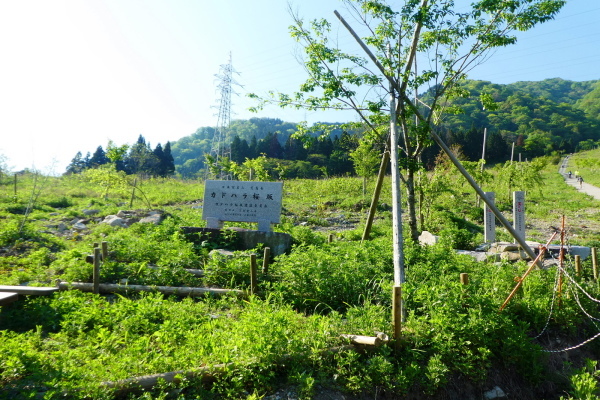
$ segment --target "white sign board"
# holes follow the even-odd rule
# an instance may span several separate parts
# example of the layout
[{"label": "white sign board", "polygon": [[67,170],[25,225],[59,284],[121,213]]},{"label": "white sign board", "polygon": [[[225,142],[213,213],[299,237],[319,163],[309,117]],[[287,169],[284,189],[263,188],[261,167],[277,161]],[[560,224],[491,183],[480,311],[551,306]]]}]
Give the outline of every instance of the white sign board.
[{"label": "white sign board", "polygon": [[[496,241],[495,220],[495,216],[491,209],[485,203],[484,212],[484,243],[492,243]],[[495,192],[485,192],[486,198],[493,204],[495,204]]]},{"label": "white sign board", "polygon": [[521,239],[525,240],[525,191],[514,191],[513,194],[513,227]]},{"label": "white sign board", "polygon": [[282,203],[282,194],[283,182],[220,181],[208,180],[205,183],[205,188],[202,218],[206,220],[209,228],[222,228],[222,221],[247,222],[258,222],[258,231],[271,231],[271,223],[279,223]]}]

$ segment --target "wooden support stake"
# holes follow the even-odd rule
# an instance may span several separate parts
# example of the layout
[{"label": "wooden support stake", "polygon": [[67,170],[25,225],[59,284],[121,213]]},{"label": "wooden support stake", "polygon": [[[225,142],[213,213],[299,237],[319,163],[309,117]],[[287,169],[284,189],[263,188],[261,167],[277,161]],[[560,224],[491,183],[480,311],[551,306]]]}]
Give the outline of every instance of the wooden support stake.
[{"label": "wooden support stake", "polygon": [[252,295],[256,294],[257,288],[257,269],[256,254],[251,254],[250,257],[250,294]]},{"label": "wooden support stake", "polygon": [[130,208],[133,207],[133,203],[135,198],[135,193],[137,182],[137,177],[134,181],[131,195],[130,204]]},{"label": "wooden support stake", "polygon": [[93,271],[93,293],[95,294],[99,294],[100,274],[100,252],[101,252],[100,248],[96,247],[94,248]]},{"label": "wooden support stake", "polygon": [[386,150],[383,155],[379,170],[377,181],[375,188],[363,234],[361,241],[370,240],[370,234],[380,195],[383,186],[383,182],[390,159],[389,146],[389,139],[388,141],[388,145],[386,145]]},{"label": "wooden support stake", "polygon": [[103,262],[107,260],[108,258],[108,243],[105,241],[103,241],[102,243],[101,241],[102,257]]},{"label": "wooden support stake", "polygon": [[549,245],[557,234],[557,232],[554,232],[550,239],[545,246],[540,246],[539,253],[522,277],[518,277],[517,285],[515,286],[513,290],[509,295],[499,310],[501,313],[506,306],[521,286],[524,280],[538,263],[539,260],[543,259],[546,250]]},{"label": "wooden support stake", "polygon": [[595,281],[598,281],[598,273],[597,254],[597,250],[596,248],[592,248],[591,251],[592,262],[593,272],[593,276]]},{"label": "wooden support stake", "polygon": [[563,272],[565,255],[566,251],[565,244],[565,217],[563,214],[561,221],[561,245],[559,255],[559,274],[558,278],[557,299],[557,305],[560,309],[561,306],[562,298]]},{"label": "wooden support stake", "polygon": [[575,267],[576,275],[579,279],[581,277],[582,273],[582,269],[581,256],[579,255],[575,255]]},{"label": "wooden support stake", "polygon": [[262,273],[266,275],[267,273],[268,275],[268,269],[270,258],[270,249],[269,247],[265,247],[264,250],[263,260]]},{"label": "wooden support stake", "polygon": [[468,273],[462,273],[461,272],[460,277],[461,284],[466,285],[470,284],[469,283],[469,278]]},{"label": "wooden support stake", "polygon": [[395,344],[395,349],[400,351],[401,326],[402,318],[402,305],[401,286],[396,284],[393,288],[392,307],[392,319],[394,336]]},{"label": "wooden support stake", "polygon": [[334,238],[333,234],[330,233],[328,236],[328,243],[332,243],[333,241],[333,236]]}]

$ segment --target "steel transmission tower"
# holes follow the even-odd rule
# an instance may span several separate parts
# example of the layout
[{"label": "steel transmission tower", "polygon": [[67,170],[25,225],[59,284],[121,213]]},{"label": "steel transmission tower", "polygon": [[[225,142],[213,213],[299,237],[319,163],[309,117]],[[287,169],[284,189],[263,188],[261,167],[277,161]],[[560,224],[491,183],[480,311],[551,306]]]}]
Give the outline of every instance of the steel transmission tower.
[{"label": "steel transmission tower", "polygon": [[218,101],[219,103],[218,108],[219,108],[216,128],[211,147],[211,154],[217,161],[221,158],[230,156],[230,148],[226,141],[226,136],[231,120],[231,108],[232,104],[231,100],[232,94],[236,94],[232,89],[233,84],[240,86],[233,78],[233,73],[238,73],[233,69],[230,52],[229,63],[221,65],[219,74],[214,75],[219,81],[217,88],[220,96]]}]

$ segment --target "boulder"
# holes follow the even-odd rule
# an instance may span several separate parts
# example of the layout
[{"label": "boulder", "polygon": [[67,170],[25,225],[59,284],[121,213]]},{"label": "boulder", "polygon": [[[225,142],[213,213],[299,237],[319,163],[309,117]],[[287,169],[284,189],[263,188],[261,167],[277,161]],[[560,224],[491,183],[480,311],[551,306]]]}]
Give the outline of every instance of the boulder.
[{"label": "boulder", "polygon": [[419,237],[419,243],[422,245],[433,245],[437,244],[440,240],[440,237],[433,234],[427,231],[423,231]]},{"label": "boulder", "polygon": [[505,392],[499,387],[497,386],[492,389],[484,393],[484,397],[486,400],[490,400],[507,397],[506,396]]},{"label": "boulder", "polygon": [[82,211],[83,214],[87,216],[92,216],[97,214],[101,211],[100,210],[94,209],[86,209]]},{"label": "boulder", "polygon": [[163,218],[162,214],[161,214],[157,212],[154,212],[149,215],[141,219],[140,219],[139,223],[152,223],[156,225],[158,225],[162,222]]},{"label": "boulder", "polygon": [[81,221],[77,221],[72,225],[72,229],[76,231],[83,231],[87,229],[88,229],[86,225]]},{"label": "boulder", "polygon": [[123,227],[127,227],[127,225],[124,219],[119,217],[115,215],[107,215],[101,223],[103,224],[107,224],[114,227],[116,226]]}]

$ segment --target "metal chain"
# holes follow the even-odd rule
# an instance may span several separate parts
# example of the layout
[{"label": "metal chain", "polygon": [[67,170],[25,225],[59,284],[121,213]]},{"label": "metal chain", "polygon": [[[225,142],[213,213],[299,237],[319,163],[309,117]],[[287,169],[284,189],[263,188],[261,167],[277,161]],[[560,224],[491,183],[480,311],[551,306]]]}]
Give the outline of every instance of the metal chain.
[{"label": "metal chain", "polygon": [[592,341],[599,337],[600,337],[600,332],[597,333],[597,334],[581,343],[577,345],[566,348],[559,350],[542,350],[543,352],[550,353],[555,353],[564,352],[572,350],[579,348]]},{"label": "metal chain", "polygon": [[533,339],[537,339],[545,332],[549,325],[553,311],[556,298],[557,288],[558,288],[559,278],[560,274],[558,269],[557,269],[554,286],[553,289],[553,294],[550,306],[551,308],[547,319],[544,327],[538,335],[533,338]]},{"label": "metal chain", "polygon": [[[569,274],[566,269],[560,266],[560,263],[556,264],[557,271],[550,312],[545,326],[541,332],[533,338],[535,339],[539,338],[547,328],[553,312],[553,308],[555,300],[559,278],[561,272],[566,276],[571,284],[569,289],[582,312],[589,318],[597,329],[600,329],[595,321],[600,321],[600,319],[592,316],[584,309],[577,292],[574,288],[574,286],[586,295],[591,300],[600,304],[600,300],[593,297],[578,284]],[[565,352],[577,349],[600,337],[600,331],[598,333],[577,345],[558,350],[542,350],[543,352],[550,353],[558,353]],[[566,247],[570,250],[571,246],[567,238],[567,243]],[[553,254],[551,258],[555,258]]]}]

